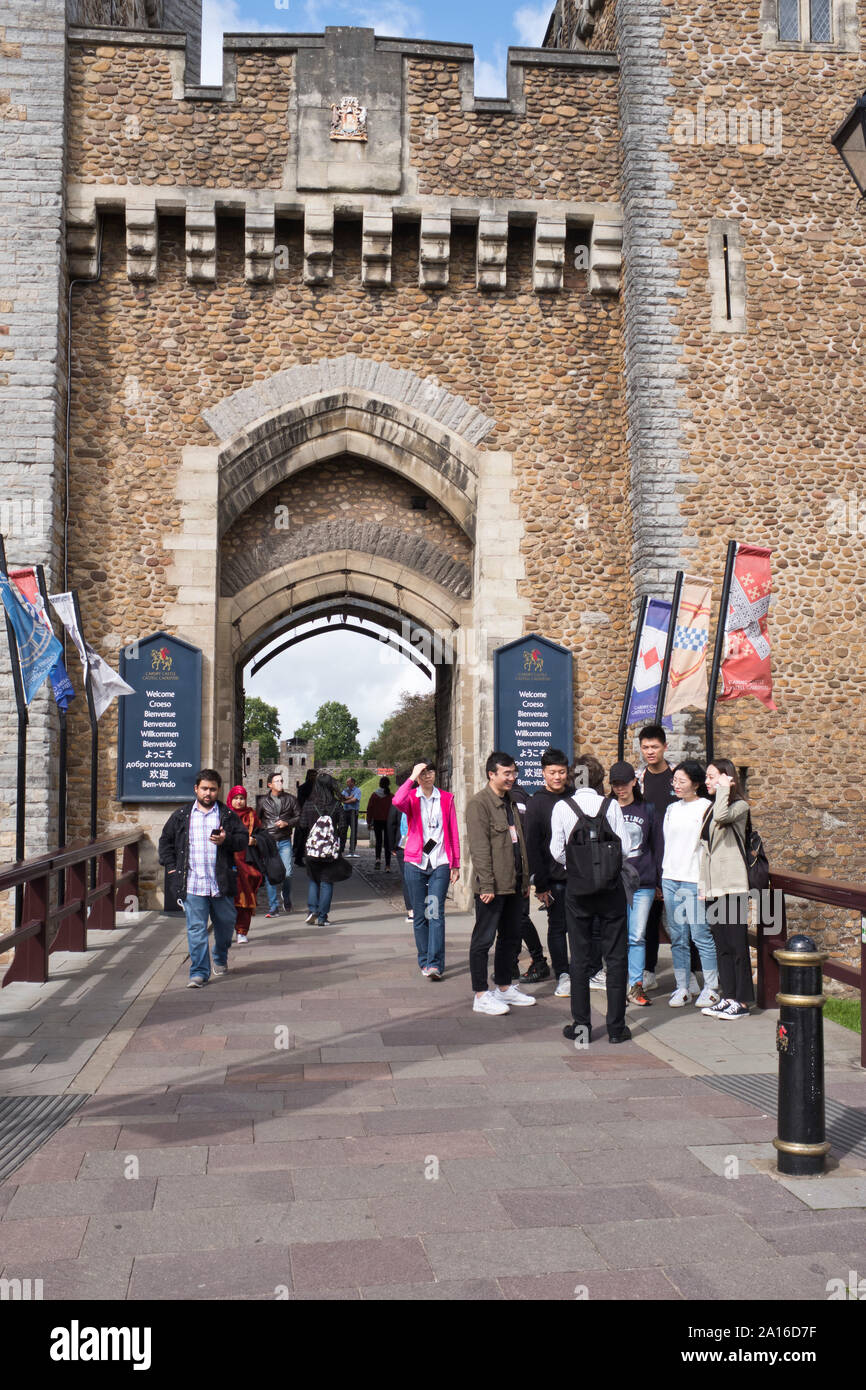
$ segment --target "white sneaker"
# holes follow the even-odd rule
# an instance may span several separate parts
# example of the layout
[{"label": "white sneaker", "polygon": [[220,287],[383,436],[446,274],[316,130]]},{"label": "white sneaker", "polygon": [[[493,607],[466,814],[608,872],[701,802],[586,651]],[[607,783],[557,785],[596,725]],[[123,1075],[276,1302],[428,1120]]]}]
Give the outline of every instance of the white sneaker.
[{"label": "white sneaker", "polygon": [[676,989],[668,1001],[670,1007],[678,1008],[683,1007],[690,1003],[692,996],[688,990],[682,989]]},{"label": "white sneaker", "polygon": [[535,1005],[537,1001],[535,997],[519,990],[513,983],[504,991],[497,986],[494,995],[496,1001],[509,1005],[522,1006]]},{"label": "white sneaker", "polygon": [[314,924],[317,920],[317,914],[314,912],[309,912],[305,920],[305,924]]},{"label": "white sneaker", "polygon": [[248,944],[248,937],[244,934],[238,934],[235,945]]},{"label": "white sneaker", "polygon": [[556,988],[554,992],[556,997],[570,997],[571,988],[570,976],[566,971],[559,976]]},{"label": "white sneaker", "polygon": [[701,991],[701,986],[695,974],[691,972],[689,979],[689,990],[692,995],[698,995]]},{"label": "white sneaker", "polygon": [[720,999],[719,993],[706,986],[701,992],[695,1002],[697,1008],[703,1008],[716,1005]]},{"label": "white sneaker", "polygon": [[604,969],[589,979],[589,987],[592,989],[602,989],[606,990],[606,973]]},{"label": "white sneaker", "polygon": [[473,1011],[494,1015],[505,1014],[510,1012],[508,1005],[497,1000],[492,991],[488,990],[485,994],[473,996]]},{"label": "white sneaker", "polygon": [[656,974],[651,971],[645,971],[643,975],[643,987],[645,991],[657,988],[657,983]]}]

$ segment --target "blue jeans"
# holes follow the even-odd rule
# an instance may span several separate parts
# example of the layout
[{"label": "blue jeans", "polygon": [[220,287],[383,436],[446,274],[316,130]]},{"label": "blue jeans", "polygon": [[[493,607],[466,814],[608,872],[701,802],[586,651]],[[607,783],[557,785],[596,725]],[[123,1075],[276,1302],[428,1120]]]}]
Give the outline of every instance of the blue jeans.
[{"label": "blue jeans", "polygon": [[[291,838],[276,842],[278,851],[286,870],[286,876],[282,884],[282,891],[283,905],[286,909],[290,908],[292,903],[291,892],[291,877],[293,869],[293,854]],[[273,885],[266,879],[269,912],[273,913],[279,910],[279,885]]]},{"label": "blue jeans", "polygon": [[413,926],[419,965],[422,969],[429,966],[444,971],[445,941],[445,900],[450,878],[450,867],[447,863],[432,870],[423,870],[417,865],[404,860],[403,868],[405,885],[412,902]]},{"label": "blue jeans", "polygon": [[333,893],[333,883],[321,881],[317,883],[312,876],[309,876],[308,897],[308,913],[316,914],[319,925],[323,924],[328,915]]},{"label": "blue jeans", "polygon": [[214,964],[226,965],[236,919],[236,909],[232,900],[224,896],[204,896],[188,894],[184,902],[190,959],[190,979],[197,975],[207,981],[211,974],[211,965],[208,938],[208,916],[212,917],[214,928],[214,940],[213,955]]},{"label": "blue jeans", "polygon": [[688,990],[690,971],[690,934],[699,952],[705,987],[718,990],[718,971],[715,945],[706,920],[704,902],[698,898],[698,883],[664,878],[662,884],[668,930],[670,936],[674,970],[677,989]]},{"label": "blue jeans", "polygon": [[632,905],[628,908],[628,983],[629,987],[642,982],[645,963],[645,932],[650,910],[655,897],[655,890],[651,888],[639,888],[635,891]]}]

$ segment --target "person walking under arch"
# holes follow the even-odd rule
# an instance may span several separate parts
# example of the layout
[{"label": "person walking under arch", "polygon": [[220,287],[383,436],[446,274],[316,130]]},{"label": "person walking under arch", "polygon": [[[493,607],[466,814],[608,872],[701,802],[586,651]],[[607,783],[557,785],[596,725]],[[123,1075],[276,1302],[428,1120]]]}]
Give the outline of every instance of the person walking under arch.
[{"label": "person walking under arch", "polygon": [[[278,852],[285,868],[285,877],[282,884],[283,910],[287,913],[293,912],[291,882],[293,867],[292,834],[298,823],[300,808],[297,798],[284,790],[282,773],[275,770],[267,777],[268,793],[261,805],[260,811],[263,828],[275,839]],[[268,903],[267,918],[280,916],[280,887],[266,880]]]},{"label": "person walking under arch", "polygon": [[[237,945],[247,944],[250,924],[257,905],[257,893],[264,877],[255,866],[247,862],[246,850],[236,852],[234,857],[237,874],[237,887],[235,895]],[[255,811],[247,805],[247,794],[244,786],[238,785],[231,789],[227,803],[243,823],[247,831],[249,844],[253,843],[254,831],[260,828],[261,823]]]},{"label": "person walking under arch", "polygon": [[435,763],[418,762],[394,795],[393,806],[407,817],[407,836],[404,852],[403,870],[406,887],[412,903],[413,923],[419,967],[424,976],[435,981],[442,980],[445,963],[445,900],[449,885],[457,881],[460,870],[460,843],[453,795],[435,786]]},{"label": "person walking under arch", "polygon": [[368,825],[373,831],[375,839],[375,870],[380,870],[383,846],[385,858],[385,871],[390,873],[391,846],[387,832],[388,817],[393,798],[391,792],[389,776],[382,776],[379,782],[378,788],[374,790],[368,801],[366,812],[366,818]]},{"label": "person walking under arch", "polygon": [[305,832],[305,865],[308,878],[308,914],[306,924],[330,925],[329,916],[338,862],[351,872],[351,868],[339,855],[340,836],[346,822],[338,783],[327,773],[318,771],[313,790],[301,810],[300,825]]},{"label": "person walking under arch", "polygon": [[705,816],[702,831],[703,852],[700,869],[700,893],[704,900],[707,920],[716,948],[718,962],[720,999],[716,1004],[703,1008],[701,1012],[714,1018],[735,1019],[747,1016],[755,999],[748,941],[749,888],[747,862],[749,804],[743,796],[735,767],[729,759],[720,758],[709,765],[706,774],[706,788],[714,800],[711,812]]}]

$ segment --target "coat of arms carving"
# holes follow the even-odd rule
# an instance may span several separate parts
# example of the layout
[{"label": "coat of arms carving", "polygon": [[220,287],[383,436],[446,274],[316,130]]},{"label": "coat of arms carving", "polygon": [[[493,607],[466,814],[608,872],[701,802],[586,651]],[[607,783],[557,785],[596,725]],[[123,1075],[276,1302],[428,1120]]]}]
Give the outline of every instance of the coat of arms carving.
[{"label": "coat of arms carving", "polygon": [[367,140],[367,109],[356,98],[347,96],[339,104],[331,103],[330,139],[335,140]]}]

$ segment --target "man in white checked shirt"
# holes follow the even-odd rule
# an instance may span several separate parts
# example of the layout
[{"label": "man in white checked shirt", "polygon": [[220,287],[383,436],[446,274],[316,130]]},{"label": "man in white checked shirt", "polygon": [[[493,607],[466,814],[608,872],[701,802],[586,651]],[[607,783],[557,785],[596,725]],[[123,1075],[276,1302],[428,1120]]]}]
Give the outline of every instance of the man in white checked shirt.
[{"label": "man in white checked shirt", "polygon": [[214,769],[203,769],[195,780],[195,802],[174,812],[165,825],[159,843],[159,861],[166,867],[170,894],[184,906],[190,956],[189,988],[202,988],[211,976],[211,961],[208,940],[208,917],[212,919],[214,928],[213,975],[224,975],[228,967],[228,954],[236,919],[234,853],[247,849],[248,833],[239,817],[218,800],[221,778]]}]

